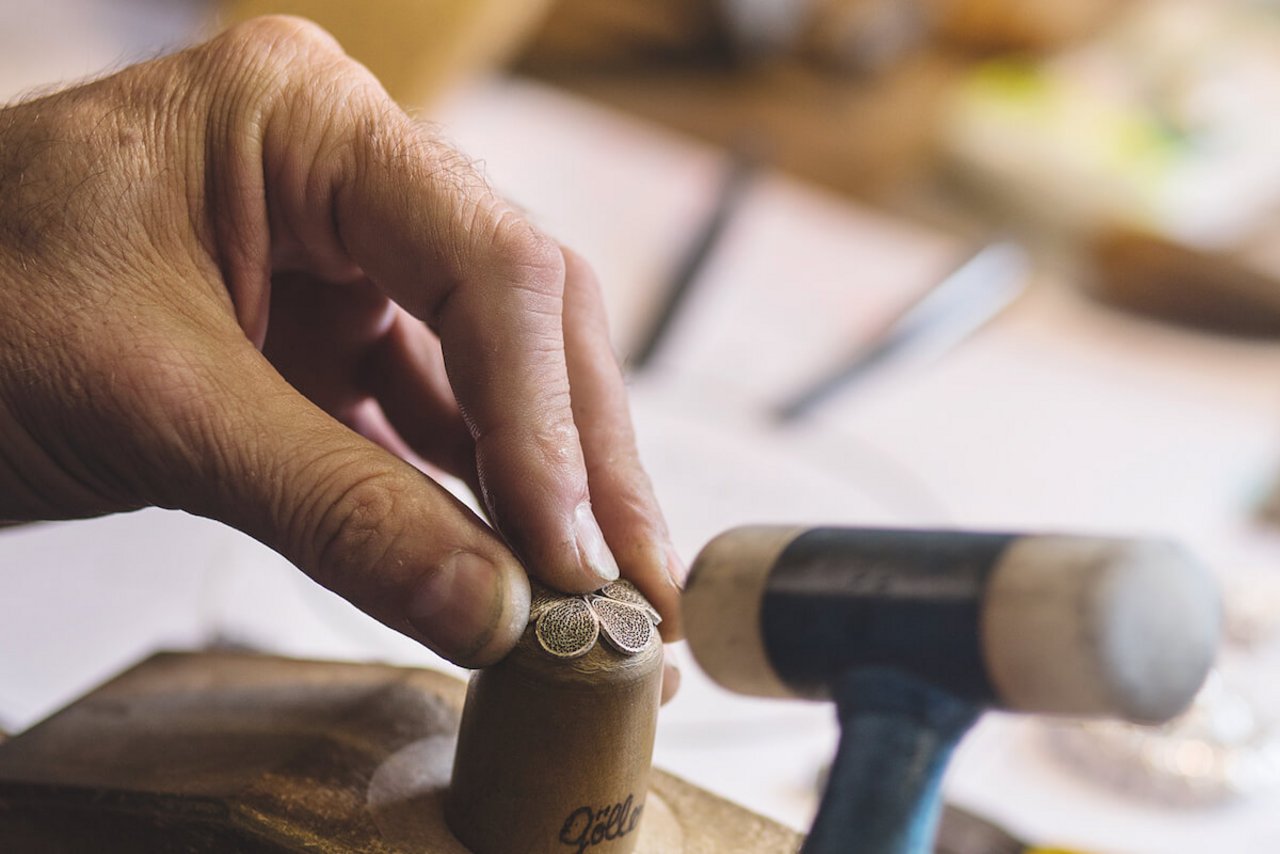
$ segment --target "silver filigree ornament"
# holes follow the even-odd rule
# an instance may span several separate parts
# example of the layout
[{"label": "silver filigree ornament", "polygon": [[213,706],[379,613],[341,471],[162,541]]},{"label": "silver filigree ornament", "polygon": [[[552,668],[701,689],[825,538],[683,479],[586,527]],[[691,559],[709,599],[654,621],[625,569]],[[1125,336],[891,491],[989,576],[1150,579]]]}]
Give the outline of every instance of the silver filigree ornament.
[{"label": "silver filigree ornament", "polygon": [[649,602],[629,581],[615,581],[595,592],[580,596],[565,596],[535,585],[530,608],[530,618],[535,624],[535,636],[544,651],[559,658],[572,659],[584,655],[594,647],[601,634],[612,648],[625,655],[634,655],[645,649],[653,639],[661,618]]}]

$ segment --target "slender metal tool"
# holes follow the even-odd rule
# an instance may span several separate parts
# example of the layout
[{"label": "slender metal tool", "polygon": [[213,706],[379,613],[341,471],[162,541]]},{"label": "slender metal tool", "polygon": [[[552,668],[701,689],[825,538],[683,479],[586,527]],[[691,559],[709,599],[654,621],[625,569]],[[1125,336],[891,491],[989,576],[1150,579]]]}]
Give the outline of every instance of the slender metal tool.
[{"label": "slender metal tool", "polygon": [[836,368],[774,411],[778,421],[795,421],[835,394],[894,358],[907,352],[940,355],[953,347],[1003,310],[1025,289],[1029,265],[1026,253],[1014,242],[1000,241],[985,245],[912,304],[889,321],[880,332]]},{"label": "slender metal tool", "polygon": [[638,347],[628,360],[629,367],[634,370],[641,370],[651,361],[660,348],[693,289],[699,277],[715,250],[738,209],[759,168],[759,159],[754,147],[744,145],[732,150],[726,170],[717,191],[713,206],[702,227],[689,246],[676,269],[652,324]]}]

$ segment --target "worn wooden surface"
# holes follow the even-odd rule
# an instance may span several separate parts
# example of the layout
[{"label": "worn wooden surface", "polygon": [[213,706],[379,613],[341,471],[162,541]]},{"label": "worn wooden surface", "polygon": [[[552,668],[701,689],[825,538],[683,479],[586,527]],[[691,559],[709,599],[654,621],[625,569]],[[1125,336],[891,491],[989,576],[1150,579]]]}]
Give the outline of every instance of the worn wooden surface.
[{"label": "worn wooden surface", "polygon": [[[443,800],[465,685],[435,672],[377,665],[308,662],[243,654],[158,654],[44,722],[0,745],[0,851],[83,852],[343,852],[461,854],[467,852],[443,826]],[[795,833],[656,770],[650,779],[652,812],[641,826],[638,850],[678,854],[794,851],[800,840]],[[650,816],[655,830],[669,839],[675,827],[680,847],[648,841]]]}]

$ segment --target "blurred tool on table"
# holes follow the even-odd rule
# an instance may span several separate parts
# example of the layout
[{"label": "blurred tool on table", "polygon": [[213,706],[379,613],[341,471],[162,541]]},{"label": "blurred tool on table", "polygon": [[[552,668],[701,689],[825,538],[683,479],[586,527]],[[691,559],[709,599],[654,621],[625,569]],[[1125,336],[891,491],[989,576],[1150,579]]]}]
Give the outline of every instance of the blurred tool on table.
[{"label": "blurred tool on table", "polygon": [[597,3],[592,0],[520,0],[508,3],[392,0],[357,7],[331,0],[227,0],[234,18],[276,10],[309,15],[327,26],[407,104],[429,104],[470,73],[510,58],[518,71],[733,150],[748,136],[777,168],[976,239],[987,224],[1017,222],[1021,235],[1059,246],[1066,233],[1073,257],[1088,265],[1080,275],[1103,300],[1162,317],[1249,330],[1279,323],[1280,258],[1241,266],[1237,257],[1264,234],[1280,199],[1280,164],[1268,148],[1280,110],[1280,21],[1261,3],[1151,2],[1061,4],[1042,0],[797,0],[781,3],[726,0]]},{"label": "blurred tool on table", "polygon": [[1025,253],[1016,245],[1008,242],[995,242],[983,246],[896,316],[877,334],[859,346],[852,357],[778,407],[775,414],[780,421],[794,421],[887,361],[908,354],[941,356],[1002,311],[1024,290],[1029,274]]}]

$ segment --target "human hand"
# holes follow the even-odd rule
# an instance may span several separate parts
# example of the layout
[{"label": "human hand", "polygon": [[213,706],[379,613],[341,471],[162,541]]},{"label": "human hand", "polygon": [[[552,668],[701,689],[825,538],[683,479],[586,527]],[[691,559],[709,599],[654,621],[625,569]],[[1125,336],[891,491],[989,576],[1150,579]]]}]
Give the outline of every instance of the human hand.
[{"label": "human hand", "polygon": [[[206,44],[74,89],[0,110],[0,520],[72,518],[158,504],[218,519],[255,537],[370,614],[463,665],[488,665],[510,650],[528,618],[528,572],[566,592],[594,590],[621,571],[657,605],[669,640],[678,635],[678,559],[637,456],[623,387],[592,271],[493,194],[467,161],[397,109],[373,78],[317,27],[296,19],[266,17],[239,26]],[[402,457],[411,453],[468,482],[484,500],[493,529]]]}]

